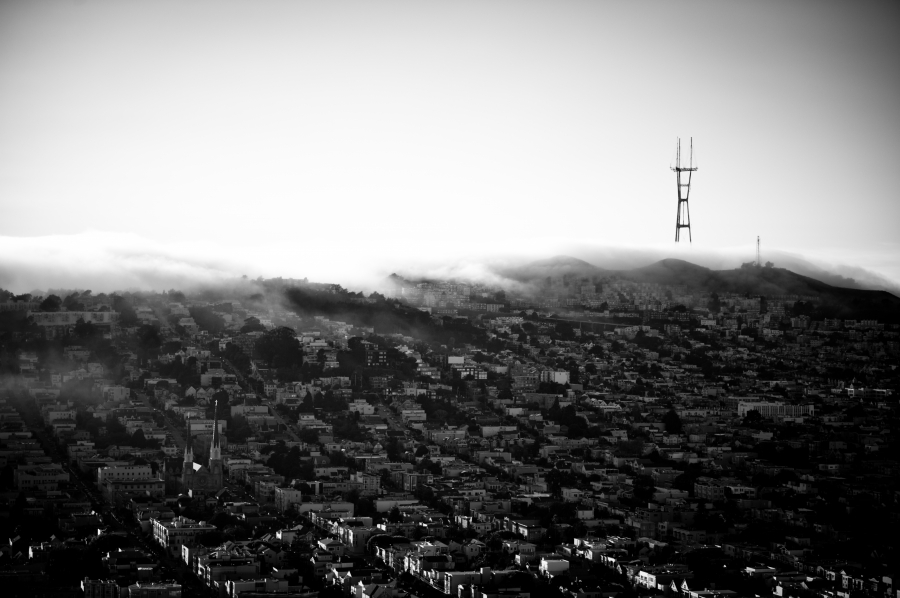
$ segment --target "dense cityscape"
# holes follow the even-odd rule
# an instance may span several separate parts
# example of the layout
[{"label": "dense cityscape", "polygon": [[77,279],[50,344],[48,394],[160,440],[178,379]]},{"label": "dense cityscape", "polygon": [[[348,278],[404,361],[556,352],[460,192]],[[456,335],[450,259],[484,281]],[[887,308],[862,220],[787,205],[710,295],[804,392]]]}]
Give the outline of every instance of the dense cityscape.
[{"label": "dense cityscape", "polygon": [[[518,286],[390,277],[375,293],[352,292],[337,285],[289,279],[243,280],[195,291],[95,293],[70,289],[18,294],[0,289],[0,514],[2,595],[105,598],[177,598],[181,596],[319,598],[637,598],[897,598],[900,449],[897,435],[900,382],[900,324],[860,313],[845,317],[817,293],[713,292],[696,285],[636,282],[625,277],[552,274]],[[758,264],[745,264],[744,273],[771,270]]]}]

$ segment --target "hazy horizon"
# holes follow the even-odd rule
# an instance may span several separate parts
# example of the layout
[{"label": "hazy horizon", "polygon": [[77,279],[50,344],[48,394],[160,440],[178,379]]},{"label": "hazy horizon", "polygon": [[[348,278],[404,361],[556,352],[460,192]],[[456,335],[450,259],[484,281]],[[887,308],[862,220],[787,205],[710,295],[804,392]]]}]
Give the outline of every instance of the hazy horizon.
[{"label": "hazy horizon", "polygon": [[[502,271],[559,256],[570,256],[607,270],[626,270],[643,267],[667,258],[680,259],[715,270],[732,269],[755,259],[755,245],[711,250],[685,245],[676,248],[609,246],[543,241],[520,253],[490,253],[483,247],[470,247],[450,259],[439,252],[420,251],[396,257],[376,252],[321,264],[317,267],[300,268],[292,264],[291,245],[274,243],[245,251],[239,259],[215,244],[188,241],[162,246],[136,235],[87,232],[78,235],[32,238],[0,237],[0,287],[19,294],[49,288],[90,289],[98,293],[119,290],[161,291],[173,288],[188,291],[222,284],[244,276],[251,278],[307,278],[313,282],[340,284],[351,290],[371,291],[380,289],[388,275],[395,273],[412,278],[454,279],[502,285],[511,284]],[[765,248],[762,253],[762,261],[840,286],[846,286],[837,277],[853,278],[859,288],[886,290],[900,296],[900,285],[878,273],[840,262],[830,262],[795,252]]]}]

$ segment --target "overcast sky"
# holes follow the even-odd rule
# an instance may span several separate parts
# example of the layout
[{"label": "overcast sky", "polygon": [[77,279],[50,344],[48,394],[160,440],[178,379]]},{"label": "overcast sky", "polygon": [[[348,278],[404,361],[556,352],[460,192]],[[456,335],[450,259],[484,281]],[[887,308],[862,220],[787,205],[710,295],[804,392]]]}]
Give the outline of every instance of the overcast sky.
[{"label": "overcast sky", "polygon": [[123,273],[135,259],[150,271],[182,260],[201,271],[348,279],[363,269],[398,269],[423,258],[437,263],[489,255],[547,257],[579,247],[649,247],[672,250],[677,199],[672,164],[676,139],[693,137],[698,170],[690,199],[694,249],[754,259],[757,234],[765,251],[787,250],[819,260],[859,266],[900,281],[900,67],[900,6],[895,2],[687,2],[363,1],[5,1],[0,4],[0,286],[22,286],[26,268],[95,269]]}]

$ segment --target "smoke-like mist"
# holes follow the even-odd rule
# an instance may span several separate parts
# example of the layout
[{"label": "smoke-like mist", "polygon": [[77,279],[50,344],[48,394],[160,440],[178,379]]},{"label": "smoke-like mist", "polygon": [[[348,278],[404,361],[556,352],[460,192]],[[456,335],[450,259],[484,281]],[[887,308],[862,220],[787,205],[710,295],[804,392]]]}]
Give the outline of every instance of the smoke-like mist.
[{"label": "smoke-like mist", "polygon": [[[571,256],[605,270],[622,270],[643,267],[665,258],[681,259],[713,269],[732,269],[756,258],[755,247],[749,246],[718,250],[709,250],[687,245],[665,247],[632,247],[574,244],[563,239],[540,239],[505,248],[489,245],[439,246],[411,248],[398,241],[375,243],[363,252],[358,246],[338,245],[317,250],[292,241],[279,241],[263,246],[242,247],[238,245],[185,242],[163,244],[133,234],[87,233],[39,237],[0,237],[0,287],[19,293],[48,288],[77,288],[105,292],[116,290],[162,290],[175,288],[187,291],[232,283],[235,279],[264,277],[307,278],[311,281],[337,283],[350,289],[368,291],[382,289],[386,277],[393,272],[411,279],[450,279],[470,281],[516,289],[521,285],[507,273],[537,261],[560,255]],[[785,250],[765,249],[762,260],[836,286],[887,290],[900,296],[900,285],[890,278],[859,266]]]},{"label": "smoke-like mist", "polygon": [[239,262],[231,256],[225,258],[203,246],[187,244],[161,246],[136,235],[92,232],[80,234],[37,237],[0,237],[0,287],[16,292],[23,292],[54,287],[71,288],[87,288],[100,292],[116,290],[161,290],[171,288],[191,288],[201,285],[218,283],[236,275]]}]

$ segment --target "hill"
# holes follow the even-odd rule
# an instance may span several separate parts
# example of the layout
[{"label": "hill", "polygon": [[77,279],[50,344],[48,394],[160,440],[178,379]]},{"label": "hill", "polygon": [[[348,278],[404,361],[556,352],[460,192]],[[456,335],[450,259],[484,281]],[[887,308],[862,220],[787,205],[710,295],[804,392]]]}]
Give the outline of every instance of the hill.
[{"label": "hill", "polygon": [[871,318],[886,322],[900,321],[900,298],[885,291],[837,287],[783,268],[759,268],[753,267],[714,271],[682,260],[666,259],[646,267],[617,273],[621,278],[638,282],[651,282],[668,285],[683,284],[694,290],[721,293],[735,293],[756,296],[799,295],[816,297],[821,304],[820,311],[822,316],[830,317],[866,319]]},{"label": "hill", "polygon": [[614,272],[621,277],[636,282],[652,283],[668,285],[686,285],[692,288],[705,288],[714,282],[716,278],[716,272],[707,268],[679,259],[665,259],[644,267]]},{"label": "hill", "polygon": [[549,277],[578,276],[597,280],[618,278],[635,282],[668,285],[684,285],[694,291],[713,293],[734,293],[753,296],[800,295],[815,297],[820,305],[816,315],[823,317],[877,319],[883,322],[900,322],[900,298],[886,291],[840,287],[782,268],[762,268],[750,267],[727,270],[714,270],[679,259],[664,259],[644,267],[627,270],[605,270],[573,257],[559,256],[531,263],[499,273],[519,282],[534,282]]},{"label": "hill", "polygon": [[569,256],[560,255],[547,259],[531,262],[525,265],[495,269],[498,274],[506,278],[523,283],[528,283],[551,277],[559,277],[570,276],[590,278],[611,273],[610,272],[580,259]]}]

